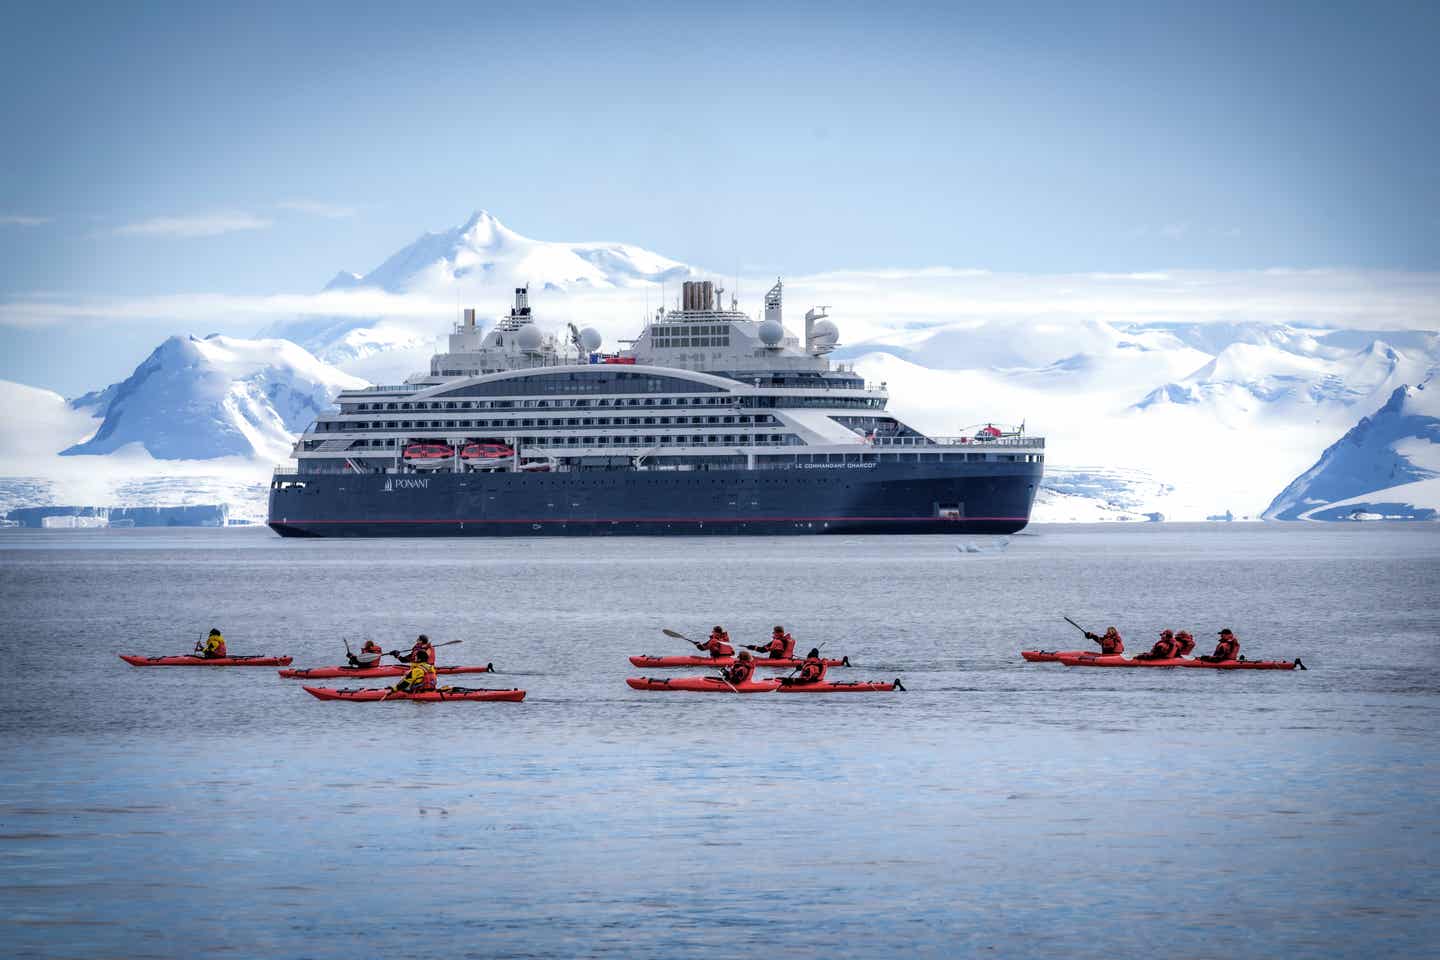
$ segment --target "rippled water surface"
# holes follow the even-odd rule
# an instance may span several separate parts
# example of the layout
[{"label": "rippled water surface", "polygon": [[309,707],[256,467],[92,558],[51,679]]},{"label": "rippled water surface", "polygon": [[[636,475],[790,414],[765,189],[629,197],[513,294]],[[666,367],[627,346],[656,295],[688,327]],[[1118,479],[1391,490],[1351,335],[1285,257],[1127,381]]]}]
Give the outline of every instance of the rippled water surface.
[{"label": "rippled water surface", "polygon": [[[284,542],[264,531],[8,531],[0,536],[0,651],[11,665],[0,681],[0,864],[5,954],[21,956],[945,956],[979,953],[1009,957],[1420,956],[1440,944],[1440,679],[1440,530],[1435,527],[1169,526],[1035,529],[1004,541],[916,538]],[[501,673],[454,682],[528,689],[525,704],[322,703],[268,669],[131,669],[115,654],[182,652],[213,625],[223,628],[233,653],[292,653],[298,666],[340,663],[343,637],[464,639],[441,662],[494,662]],[[850,678],[904,678],[910,693],[850,697],[715,696],[632,692],[628,653],[686,653],[660,626],[700,635],[718,621],[738,640],[759,642],[775,622],[858,663]],[[1021,662],[1018,649],[1084,646],[1062,614],[1097,629],[1115,622],[1136,651],[1163,626],[1189,627],[1208,644],[1221,625],[1235,628],[1249,657],[1304,657],[1309,672],[1084,670]]]}]

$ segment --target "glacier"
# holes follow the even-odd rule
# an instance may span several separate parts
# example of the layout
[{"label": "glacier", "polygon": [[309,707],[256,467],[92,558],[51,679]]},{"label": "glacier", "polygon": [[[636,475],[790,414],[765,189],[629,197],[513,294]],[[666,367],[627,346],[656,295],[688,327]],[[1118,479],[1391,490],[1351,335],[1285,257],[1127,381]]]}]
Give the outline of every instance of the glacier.
[{"label": "glacier", "polygon": [[1380,409],[1360,420],[1275,498],[1264,513],[1267,519],[1288,520],[1400,519],[1440,520],[1440,378],[1433,376],[1416,386],[1398,386]]}]

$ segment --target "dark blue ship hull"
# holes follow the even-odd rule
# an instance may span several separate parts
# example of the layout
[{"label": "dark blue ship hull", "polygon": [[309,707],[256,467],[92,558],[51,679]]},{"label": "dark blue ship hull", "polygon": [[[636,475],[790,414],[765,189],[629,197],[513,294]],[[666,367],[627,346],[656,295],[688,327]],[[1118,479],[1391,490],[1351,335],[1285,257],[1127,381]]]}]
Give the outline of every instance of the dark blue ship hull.
[{"label": "dark blue ship hull", "polygon": [[270,492],[269,525],[282,536],[377,537],[589,535],[695,535],[1013,533],[1026,526],[1044,466],[1037,462],[989,463],[880,463],[858,468],[670,471],[601,470],[547,473],[508,473],[301,474],[276,479]]}]

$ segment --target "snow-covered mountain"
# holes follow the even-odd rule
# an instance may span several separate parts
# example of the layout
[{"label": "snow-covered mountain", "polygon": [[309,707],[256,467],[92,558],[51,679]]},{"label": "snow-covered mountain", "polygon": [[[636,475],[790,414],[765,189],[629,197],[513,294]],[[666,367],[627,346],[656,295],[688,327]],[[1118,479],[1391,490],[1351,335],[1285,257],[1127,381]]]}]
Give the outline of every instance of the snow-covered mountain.
[{"label": "snow-covered mountain", "polygon": [[341,389],[363,386],[365,382],[323,363],[295,344],[284,340],[249,340],[218,336],[205,338],[173,336],[161,343],[127,380],[76,400],[72,407],[104,419],[93,436],[62,451],[65,456],[110,454],[131,443],[140,445],[151,457],[164,460],[198,460],[234,456],[276,461],[287,458],[295,433],[302,431]]},{"label": "snow-covered mountain", "polygon": [[1235,323],[1200,324],[1112,323],[1095,317],[1061,322],[1049,317],[948,324],[898,331],[848,349],[866,379],[893,384],[891,408],[929,432],[950,433],[988,419],[1026,420],[1029,428],[1048,437],[1047,482],[1037,505],[1036,519],[1131,519],[1158,515],[1170,520],[1203,520],[1218,514],[1257,519],[1278,490],[1306,468],[1337,435],[1380,407],[1400,384],[1419,381],[1440,359],[1440,339],[1434,333],[1331,331],[1285,324]]},{"label": "snow-covered mountain", "polygon": [[1432,377],[1417,386],[1398,386],[1384,405],[1372,415],[1363,418],[1338,441],[1327,448],[1314,465],[1294,480],[1270,505],[1264,516],[1280,520],[1372,518],[1440,519],[1440,378]]},{"label": "snow-covered mountain", "polygon": [[271,462],[254,458],[232,457],[204,460],[156,460],[136,443],[108,455],[60,456],[60,451],[85,441],[97,431],[102,420],[92,414],[96,395],[69,402],[56,393],[11,382],[0,380],[0,445],[0,461],[5,465],[0,480],[0,515],[16,508],[53,505],[98,506],[166,506],[228,503],[233,518],[255,522],[263,520]]},{"label": "snow-covered mountain", "polygon": [[[456,303],[457,297],[484,313],[498,314],[506,308],[515,287],[527,285],[549,295],[550,316],[557,316],[565,299],[680,280],[692,276],[691,267],[634,245],[621,243],[541,241],[514,232],[485,210],[478,210],[458,228],[423,235],[365,275],[341,271],[326,284],[325,291],[381,291],[389,294],[425,297],[437,303]],[[260,335],[293,340],[324,360],[369,378],[386,379],[424,368],[441,328],[405,318],[370,315],[366,316],[308,316],[271,324]]]}]

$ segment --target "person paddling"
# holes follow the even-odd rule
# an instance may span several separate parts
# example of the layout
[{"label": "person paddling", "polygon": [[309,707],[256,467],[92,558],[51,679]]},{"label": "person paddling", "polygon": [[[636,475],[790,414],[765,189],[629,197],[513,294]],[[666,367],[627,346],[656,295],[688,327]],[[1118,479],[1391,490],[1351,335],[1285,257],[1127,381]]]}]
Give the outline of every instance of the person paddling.
[{"label": "person paddling", "polygon": [[427,635],[421,633],[408,653],[401,653],[397,651],[390,651],[390,655],[403,663],[413,663],[424,662],[433,666],[436,661],[435,650]]},{"label": "person paddling", "polygon": [[1134,657],[1138,660],[1154,660],[1171,659],[1177,656],[1177,645],[1174,633],[1169,628],[1161,631],[1159,638],[1150,651],[1139,653]]},{"label": "person paddling", "polygon": [[354,655],[347,650],[347,660],[350,666],[357,669],[366,669],[378,666],[384,652],[378,644],[372,638],[365,641],[359,653]]},{"label": "person paddling", "polygon": [[712,659],[730,658],[734,655],[734,648],[730,645],[728,633],[719,625],[715,625],[706,642],[689,641],[702,652],[708,652]]},{"label": "person paddling", "polygon": [[1101,655],[1118,655],[1124,652],[1124,643],[1116,627],[1109,626],[1102,637],[1086,630],[1085,637],[1100,644],[1101,650]]},{"label": "person paddling", "polygon": [[761,653],[766,653],[769,659],[790,659],[794,657],[795,640],[780,624],[773,628],[772,636],[765,645],[746,645],[746,649]]},{"label": "person paddling", "polygon": [[734,663],[722,670],[722,677],[730,686],[738,687],[750,680],[755,669],[755,663],[749,651],[741,651]]},{"label": "person paddling", "polygon": [[1213,654],[1201,656],[1197,659],[1210,663],[1218,663],[1232,661],[1238,658],[1240,643],[1229,627],[1218,632],[1219,639]]},{"label": "person paddling", "polygon": [[[218,629],[212,628],[203,644],[203,648],[199,652],[204,659],[219,659],[227,657],[226,643],[222,634]],[[202,644],[197,644],[198,648]]]},{"label": "person paddling", "polygon": [[827,668],[818,648],[812,648],[806,656],[798,669],[798,675],[793,677],[785,677],[780,679],[781,684],[787,686],[796,686],[817,683],[823,681]]},{"label": "person paddling", "polygon": [[1176,649],[1174,657],[1189,657],[1194,650],[1196,645],[1193,635],[1186,631],[1182,630],[1175,634]]},{"label": "person paddling", "polygon": [[427,692],[435,690],[437,685],[437,678],[435,667],[427,661],[418,660],[413,662],[404,677],[391,689],[396,692],[407,693]]}]

